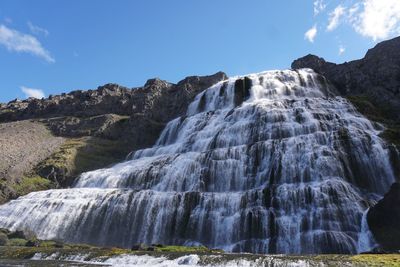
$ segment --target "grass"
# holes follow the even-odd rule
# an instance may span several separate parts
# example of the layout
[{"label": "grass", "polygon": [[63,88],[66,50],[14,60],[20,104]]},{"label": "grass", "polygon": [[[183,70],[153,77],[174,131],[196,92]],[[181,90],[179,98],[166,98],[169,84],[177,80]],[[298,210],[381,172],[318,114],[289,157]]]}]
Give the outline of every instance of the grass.
[{"label": "grass", "polygon": [[125,142],[93,137],[70,138],[51,156],[41,163],[36,168],[36,172],[41,174],[53,169],[56,169],[57,173],[62,174],[65,178],[65,182],[61,186],[67,186],[71,185],[75,177],[84,172],[106,167],[112,164],[122,161],[130,151],[129,146]]},{"label": "grass", "polygon": [[376,267],[380,266],[395,267],[399,267],[400,265],[400,254],[362,254],[360,255],[351,256],[350,258],[352,263],[359,264],[361,264],[365,266]]},{"label": "grass", "polygon": [[18,182],[11,186],[19,196],[24,195],[30,192],[36,191],[45,190],[49,189],[53,187],[52,182],[42,177],[36,175],[31,177],[29,176],[25,176],[21,178]]},{"label": "grass", "polygon": [[26,239],[18,238],[11,238],[13,239],[9,239],[7,245],[8,246],[25,247],[27,243],[27,240]]}]

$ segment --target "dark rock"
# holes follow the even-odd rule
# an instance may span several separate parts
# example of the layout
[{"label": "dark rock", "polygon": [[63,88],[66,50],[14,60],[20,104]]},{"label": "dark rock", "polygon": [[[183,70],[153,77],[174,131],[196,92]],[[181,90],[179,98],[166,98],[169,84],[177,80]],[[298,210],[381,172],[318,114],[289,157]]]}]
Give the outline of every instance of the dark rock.
[{"label": "dark rock", "polygon": [[364,96],[374,105],[384,112],[385,117],[400,121],[400,36],[391,40],[385,41],[380,43],[368,51],[363,59],[337,64],[327,62],[322,58],[312,55],[308,55],[302,58],[295,60],[291,65],[293,69],[304,68],[310,68],[323,75],[334,84],[342,96]]},{"label": "dark rock", "polygon": [[149,247],[147,247],[146,251],[155,251],[155,247],[151,246]]},{"label": "dark rock", "polygon": [[246,77],[245,78],[239,79],[238,78],[235,82],[234,89],[234,102],[235,106],[237,106],[241,105],[244,101],[250,97],[250,89],[252,86],[252,82],[250,78]]},{"label": "dark rock", "polygon": [[147,247],[143,244],[136,244],[132,246],[131,249],[133,251],[143,251],[147,249]]},{"label": "dark rock", "polygon": [[26,237],[23,231],[22,231],[16,230],[18,231],[12,232],[7,235],[9,239],[18,238],[22,239],[26,239]]},{"label": "dark rock", "polygon": [[8,241],[8,239],[7,235],[1,232],[0,233],[0,246],[4,246],[7,245]]},{"label": "dark rock", "polygon": [[368,211],[367,217],[368,225],[376,240],[382,247],[385,250],[393,251],[394,250],[400,250],[400,183],[394,183],[391,187],[388,193],[385,194],[384,198],[380,200],[377,204]]},{"label": "dark rock", "polygon": [[0,233],[8,235],[10,234],[10,231],[8,229],[0,228]]},{"label": "dark rock", "polygon": [[40,241],[36,239],[32,240],[28,240],[25,246],[30,247],[39,247],[40,245]]}]

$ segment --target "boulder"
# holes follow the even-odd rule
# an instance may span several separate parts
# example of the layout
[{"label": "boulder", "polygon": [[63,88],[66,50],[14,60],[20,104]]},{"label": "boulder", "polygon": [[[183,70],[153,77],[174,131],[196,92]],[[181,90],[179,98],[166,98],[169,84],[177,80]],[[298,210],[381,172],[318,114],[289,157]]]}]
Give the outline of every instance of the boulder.
[{"label": "boulder", "polygon": [[369,209],[367,216],[367,221],[370,229],[373,234],[376,241],[381,245],[384,250],[395,251],[400,250],[400,183],[394,183],[391,187],[389,191],[385,194],[384,198],[379,201],[376,205]]}]

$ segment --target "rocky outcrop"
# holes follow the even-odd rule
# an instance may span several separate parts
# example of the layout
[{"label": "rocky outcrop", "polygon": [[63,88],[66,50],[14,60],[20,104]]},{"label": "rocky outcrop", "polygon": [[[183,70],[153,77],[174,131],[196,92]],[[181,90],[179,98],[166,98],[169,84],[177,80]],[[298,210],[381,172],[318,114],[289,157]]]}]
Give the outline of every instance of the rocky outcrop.
[{"label": "rocky outcrop", "polygon": [[213,84],[221,80],[226,79],[226,75],[222,71],[210,76],[195,76],[186,78],[177,84],[173,84],[159,79],[149,79],[143,87],[133,88],[132,89],[115,84],[108,84],[99,87],[95,90],[88,90],[86,91],[78,90],[65,94],[54,96],[44,99],[29,98],[21,101],[17,99],[0,106],[0,122],[4,122],[37,118],[49,118],[69,116],[78,117],[91,117],[106,114],[131,115],[141,113],[145,113],[150,117],[164,122],[175,116],[184,112],[189,101],[199,92],[207,88]]},{"label": "rocky outcrop", "polygon": [[[0,104],[0,155],[2,159],[0,163],[0,203],[35,190],[45,189],[49,187],[69,187],[73,182],[75,177],[83,172],[105,167],[113,163],[123,160],[130,151],[152,146],[167,122],[185,113],[188,105],[198,93],[216,83],[227,78],[223,72],[208,76],[191,76],[175,84],[164,81],[157,78],[148,80],[143,87],[129,88],[114,84],[108,84],[99,87],[95,90],[79,90],[68,93],[41,99],[14,100],[6,104]],[[36,186],[39,180],[41,186]]]},{"label": "rocky outcrop", "polygon": [[400,250],[400,183],[394,183],[391,187],[388,193],[386,193],[383,199],[379,201],[376,205],[369,210],[367,217],[368,224],[376,240],[383,248],[385,250],[391,251]]},{"label": "rocky outcrop", "polygon": [[347,96],[363,96],[381,112],[384,118],[400,121],[400,37],[380,43],[368,51],[363,59],[337,64],[327,62],[322,58],[312,55],[308,55],[302,58],[295,60],[292,64],[292,69],[305,68],[310,68],[323,75],[335,85],[342,95]]}]

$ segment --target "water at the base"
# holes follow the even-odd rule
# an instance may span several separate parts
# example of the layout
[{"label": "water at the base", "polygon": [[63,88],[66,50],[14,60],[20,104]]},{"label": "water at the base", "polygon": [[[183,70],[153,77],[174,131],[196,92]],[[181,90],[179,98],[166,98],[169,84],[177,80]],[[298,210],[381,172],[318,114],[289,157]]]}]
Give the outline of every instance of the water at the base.
[{"label": "water at the base", "polygon": [[293,71],[273,71],[234,78],[218,83],[197,96],[189,108],[186,116],[175,119],[167,125],[154,147],[134,152],[132,158],[113,167],[85,173],[79,177],[74,188],[36,192],[12,201],[0,207],[0,226],[14,229],[30,229],[43,239],[60,239],[71,242],[84,242],[100,245],[130,247],[137,243],[156,244],[201,245],[238,252],[303,254],[310,253],[355,253],[361,248],[367,250],[362,220],[365,210],[384,193],[395,179],[391,168],[389,150],[379,136],[379,128],[357,112],[347,100],[334,96],[332,89],[323,77],[308,69]]},{"label": "water at the base", "polygon": [[[124,255],[114,256],[106,258],[102,257],[94,258],[87,255],[63,256],[58,253],[47,255],[37,253],[31,260],[23,262],[23,266],[49,266],[59,260],[60,266],[105,266],[128,267],[177,267],[181,266],[190,267],[313,267],[336,266],[340,267],[349,266],[353,266],[350,258],[338,258],[338,256],[327,257],[321,258],[309,256],[300,256],[292,257],[280,255],[255,255],[233,254],[215,254],[205,255],[189,254],[175,255],[171,254],[159,255],[150,255],[146,254],[140,255]],[[0,259],[0,266],[3,263]],[[17,266],[15,265],[7,265],[10,266]]]}]

